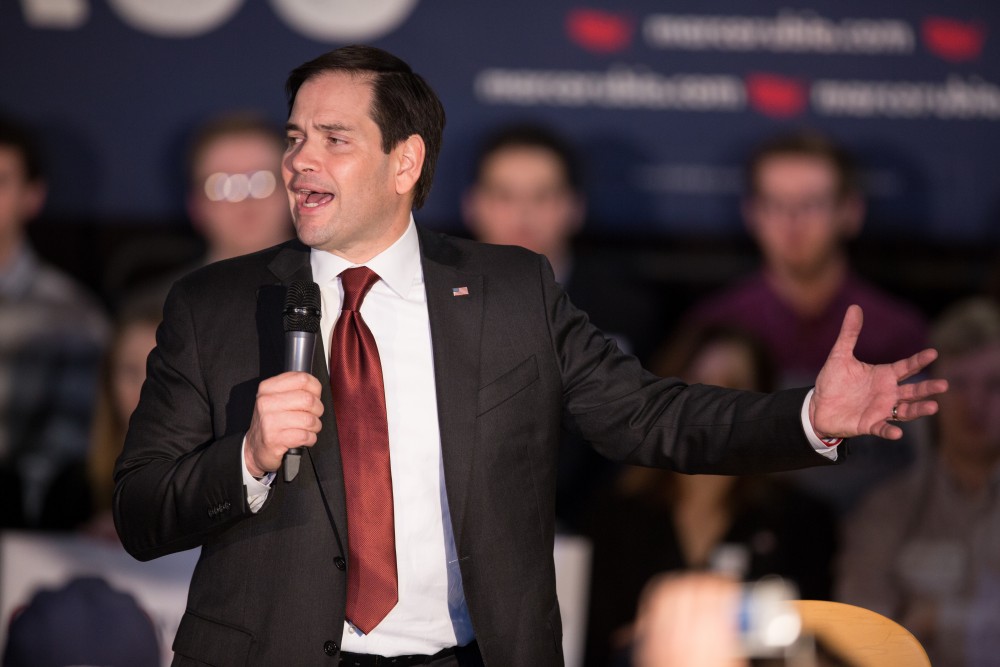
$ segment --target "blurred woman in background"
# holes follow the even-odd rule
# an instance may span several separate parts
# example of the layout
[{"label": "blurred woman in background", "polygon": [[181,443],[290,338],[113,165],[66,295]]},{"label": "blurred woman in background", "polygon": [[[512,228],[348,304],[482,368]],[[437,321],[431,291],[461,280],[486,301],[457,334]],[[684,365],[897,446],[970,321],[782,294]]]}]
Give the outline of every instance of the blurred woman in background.
[{"label": "blurred woman in background", "polygon": [[[803,598],[826,599],[830,596],[831,564],[835,549],[835,520],[831,509],[823,503],[797,492],[772,478],[756,476],[685,475],[664,470],[632,467],[623,470],[605,501],[597,503],[588,534],[594,544],[586,664],[591,667],[628,664],[627,650],[632,638],[632,623],[640,593],[651,577],[663,571],[706,570],[724,573],[738,579],[751,580],[775,573],[796,583]],[[686,331],[677,336],[653,363],[652,370],[662,376],[678,376],[686,381],[746,390],[771,391],[774,373],[763,346],[747,333],[729,328],[713,327]]]},{"label": "blurred woman in background", "polygon": [[54,530],[79,530],[92,536],[118,541],[111,515],[111,508],[114,485],[112,475],[115,461],[122,449],[129,419],[137,404],[146,373],[146,358],[155,345],[155,333],[162,316],[162,304],[158,298],[144,296],[127,300],[119,310],[111,342],[103,363],[91,434],[91,442],[86,459],[68,466],[57,476],[48,493],[42,514],[42,528]]}]

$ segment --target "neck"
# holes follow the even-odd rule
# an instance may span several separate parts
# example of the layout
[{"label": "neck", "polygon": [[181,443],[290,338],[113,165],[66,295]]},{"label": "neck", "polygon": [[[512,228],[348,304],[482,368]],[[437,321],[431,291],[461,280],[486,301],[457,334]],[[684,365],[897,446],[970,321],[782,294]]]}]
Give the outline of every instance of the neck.
[{"label": "neck", "polygon": [[358,239],[350,245],[335,247],[321,247],[316,249],[325,250],[354,264],[362,265],[380,254],[397,242],[404,234],[408,228],[411,218],[408,208],[404,215],[401,214],[393,218],[391,222],[374,230],[370,236]]},{"label": "neck", "polygon": [[814,271],[798,271],[781,267],[776,268],[768,267],[765,272],[766,279],[779,296],[791,305],[794,311],[804,317],[816,316],[823,312],[833,300],[843,284],[848,272],[847,260],[843,253],[838,253]]}]

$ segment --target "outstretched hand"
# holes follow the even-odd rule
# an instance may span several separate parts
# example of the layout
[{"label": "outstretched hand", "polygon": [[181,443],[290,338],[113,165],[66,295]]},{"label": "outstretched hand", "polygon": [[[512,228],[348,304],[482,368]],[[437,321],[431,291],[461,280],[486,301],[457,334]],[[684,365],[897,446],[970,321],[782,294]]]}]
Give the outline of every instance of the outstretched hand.
[{"label": "outstretched hand", "polygon": [[947,381],[938,379],[906,384],[899,384],[920,372],[938,356],[934,349],[926,349],[910,357],[890,364],[872,365],[861,362],[854,355],[854,349],[862,327],[863,313],[859,306],[851,305],[846,313],[839,335],[818,377],[809,408],[810,420],[817,435],[823,438],[843,438],[869,434],[892,440],[901,439],[903,432],[896,422],[908,421],[936,413],[939,406],[933,397],[948,390]]}]

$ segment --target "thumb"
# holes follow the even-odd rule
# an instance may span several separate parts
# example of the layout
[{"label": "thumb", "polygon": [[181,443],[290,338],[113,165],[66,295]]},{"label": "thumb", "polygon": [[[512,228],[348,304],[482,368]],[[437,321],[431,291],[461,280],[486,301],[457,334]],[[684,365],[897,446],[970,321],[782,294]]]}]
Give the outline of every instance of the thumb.
[{"label": "thumb", "polygon": [[831,356],[840,355],[853,355],[856,344],[862,328],[863,320],[863,312],[859,305],[852,304],[847,310],[837,339],[831,352]]}]

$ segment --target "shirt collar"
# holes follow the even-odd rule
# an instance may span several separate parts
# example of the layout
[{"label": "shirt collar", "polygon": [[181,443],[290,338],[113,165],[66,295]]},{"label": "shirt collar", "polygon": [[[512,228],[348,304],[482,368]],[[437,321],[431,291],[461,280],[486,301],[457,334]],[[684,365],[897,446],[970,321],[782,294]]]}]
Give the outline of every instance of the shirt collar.
[{"label": "shirt collar", "polygon": [[[381,279],[393,292],[402,297],[406,296],[411,286],[422,279],[422,270],[420,259],[419,243],[414,220],[411,214],[408,226],[402,235],[389,247],[363,264],[379,275]],[[321,285],[328,284],[336,280],[340,273],[344,270],[358,265],[346,259],[328,252],[312,249],[310,255],[310,259],[314,280]]]}]

